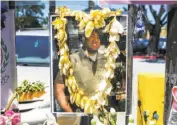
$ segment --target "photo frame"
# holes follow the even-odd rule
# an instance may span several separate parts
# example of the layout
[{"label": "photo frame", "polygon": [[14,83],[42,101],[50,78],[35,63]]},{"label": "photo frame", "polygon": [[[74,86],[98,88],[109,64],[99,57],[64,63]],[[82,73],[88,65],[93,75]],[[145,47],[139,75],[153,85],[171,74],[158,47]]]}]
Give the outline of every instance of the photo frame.
[{"label": "photo frame", "polygon": [[[126,15],[117,15],[114,13],[109,13],[112,15],[105,19],[105,24],[101,28],[97,30],[92,30],[97,32],[101,29],[100,33],[98,33],[99,38],[101,38],[101,45],[107,46],[102,50],[102,53],[104,53],[106,48],[110,47],[110,36],[109,32],[103,34],[104,28],[105,30],[107,25],[112,21],[116,19],[119,24],[123,27],[123,30],[121,34],[118,38],[119,38],[119,42],[115,42],[115,46],[119,47],[118,49],[119,53],[119,57],[115,59],[116,68],[113,69],[116,70],[116,77],[112,77],[112,81],[109,83],[114,82],[114,92],[112,88],[111,87],[111,91],[109,92],[109,96],[110,95],[107,101],[108,105],[106,110],[110,110],[111,107],[114,107],[115,111],[118,112],[123,112],[124,116],[127,109],[126,96],[127,98],[127,61],[128,59],[126,53],[127,55],[128,46],[127,48],[128,42],[128,38],[127,40],[128,35],[127,31],[128,27],[128,16]],[[61,70],[61,65],[59,69],[58,67],[58,62],[59,64],[61,60],[61,57],[57,54],[60,53],[61,54],[60,50],[57,44],[58,42],[55,38],[57,33],[56,32],[54,25],[52,25],[52,22],[56,21],[57,18],[63,18],[57,14],[55,14],[50,16],[50,39],[52,44],[51,45],[51,82],[51,92],[52,112],[59,113],[69,114],[82,113],[94,114],[92,108],[92,111],[84,111],[84,107],[81,107],[82,111],[68,112],[63,111],[60,107],[58,111],[56,107],[58,106],[55,95],[55,80],[58,75],[57,75]],[[64,26],[67,35],[67,39],[66,42],[68,46],[68,49],[69,55],[77,53],[82,47],[83,49],[83,41],[82,37],[86,36],[86,29],[84,33],[83,30],[79,30],[79,25],[81,25],[81,21],[76,20],[76,12],[74,16],[70,13],[72,15],[67,15],[63,16],[67,21],[65,28]],[[79,74],[85,74],[83,73],[87,70],[82,70],[85,71]],[[124,92],[123,92],[119,90],[124,89]],[[77,104],[75,104],[79,107],[81,105]],[[71,11],[69,10],[68,14]],[[71,94],[71,92],[68,93]]]}]

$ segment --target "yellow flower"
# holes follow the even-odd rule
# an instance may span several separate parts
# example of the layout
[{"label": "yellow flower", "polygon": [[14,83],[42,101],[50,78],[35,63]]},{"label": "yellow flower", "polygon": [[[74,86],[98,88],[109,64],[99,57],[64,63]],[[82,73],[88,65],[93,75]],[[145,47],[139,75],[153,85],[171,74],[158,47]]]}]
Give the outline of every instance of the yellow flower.
[{"label": "yellow flower", "polygon": [[61,18],[56,18],[52,23],[53,26],[54,24],[54,29],[58,29],[62,28],[64,24],[63,20],[59,19]]},{"label": "yellow flower", "polygon": [[98,20],[95,19],[94,21],[94,25],[96,29],[99,29],[100,28],[100,24],[99,24]]},{"label": "yellow flower", "polygon": [[89,100],[87,96],[83,96],[81,99],[81,104],[80,105],[82,109],[84,109],[85,103],[89,101],[87,100]]},{"label": "yellow flower", "polygon": [[61,29],[59,29],[59,30],[55,36],[55,39],[56,37],[59,41],[60,42],[64,40],[65,35],[65,31]]},{"label": "yellow flower", "polygon": [[74,73],[73,68],[71,68],[69,69],[70,75],[73,75],[73,71]]},{"label": "yellow flower", "polygon": [[76,98],[75,102],[77,106],[80,106],[81,102],[81,95],[78,93],[76,93]]},{"label": "yellow flower", "polygon": [[68,76],[68,85],[71,87],[75,79],[74,80],[74,76]]},{"label": "yellow flower", "polygon": [[70,100],[72,104],[75,102],[76,98],[76,93],[72,92],[71,94],[70,92]]},{"label": "yellow flower", "polygon": [[89,113],[90,113],[91,103],[92,105],[91,100],[88,100],[85,104],[84,108],[84,112]]},{"label": "yellow flower", "polygon": [[56,14],[59,14],[60,17],[69,16],[71,13],[70,9],[65,6],[62,7],[58,6],[55,11]]},{"label": "yellow flower", "polygon": [[76,92],[77,91],[77,87],[75,83],[72,83],[71,88],[73,92]]},{"label": "yellow flower", "polygon": [[90,37],[91,34],[94,28],[94,24],[93,21],[89,21],[86,26],[85,29],[85,35],[87,38]]},{"label": "yellow flower", "polygon": [[103,15],[105,15],[105,16],[111,12],[112,11],[108,8],[104,8],[102,11]]},{"label": "yellow flower", "polygon": [[93,19],[96,18],[98,21],[103,15],[100,10],[92,10],[91,9],[90,14]]},{"label": "yellow flower", "polygon": [[101,28],[105,26],[106,24],[104,18],[102,18],[98,21],[100,22]]},{"label": "yellow flower", "polygon": [[85,28],[86,24],[84,21],[85,20],[81,20],[79,24],[79,29],[81,30]]},{"label": "yellow flower", "polygon": [[123,15],[122,14],[122,10],[120,9],[116,11],[116,15],[119,16]]}]

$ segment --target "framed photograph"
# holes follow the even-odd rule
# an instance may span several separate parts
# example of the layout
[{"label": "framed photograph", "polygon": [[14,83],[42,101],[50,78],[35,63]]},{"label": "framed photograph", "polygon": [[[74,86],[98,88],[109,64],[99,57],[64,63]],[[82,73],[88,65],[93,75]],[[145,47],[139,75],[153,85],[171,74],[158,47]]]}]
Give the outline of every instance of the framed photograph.
[{"label": "framed photograph", "polygon": [[[51,92],[52,112],[59,113],[69,114],[82,113],[92,114],[105,110],[109,112],[112,108],[117,112],[123,112],[124,116],[127,108],[127,51],[128,38],[127,40],[128,19],[127,15],[114,16],[110,16],[104,20],[104,25],[98,28],[94,22],[94,29],[90,31],[86,29],[92,29],[91,23],[90,26],[86,25],[85,28],[81,29],[81,21],[78,21],[75,16],[65,16],[66,22],[64,27],[66,36],[65,43],[62,43],[62,40],[58,40],[63,36],[56,29],[56,25],[52,25],[52,22],[56,22],[57,19],[62,19],[57,15],[51,15],[50,18],[51,28],[50,26],[51,50]],[[105,30],[115,30],[118,35],[116,36]],[[114,29],[110,29],[109,25],[115,28]],[[67,52],[63,50],[61,46],[67,50]]]}]

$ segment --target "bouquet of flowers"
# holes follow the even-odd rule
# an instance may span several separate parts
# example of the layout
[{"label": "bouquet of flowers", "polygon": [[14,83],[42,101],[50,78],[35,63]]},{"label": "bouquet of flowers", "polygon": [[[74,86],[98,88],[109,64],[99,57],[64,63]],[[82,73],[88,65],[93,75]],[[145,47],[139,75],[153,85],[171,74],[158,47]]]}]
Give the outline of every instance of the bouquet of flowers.
[{"label": "bouquet of flowers", "polygon": [[20,125],[21,122],[20,117],[20,113],[17,113],[11,110],[9,110],[4,113],[4,114],[0,116],[0,125]]},{"label": "bouquet of flowers", "polygon": [[18,99],[19,103],[21,101],[32,100],[34,98],[38,98],[42,96],[44,93],[45,95],[45,90],[44,90],[45,88],[44,83],[40,82],[39,81],[35,82],[32,83],[26,80],[24,80],[21,85],[22,86],[20,86],[16,88],[12,98],[10,100],[5,108],[4,114],[0,116],[0,125],[19,125],[21,124],[20,117],[20,113],[15,112],[15,109],[14,111],[10,108],[12,104],[15,99]]}]

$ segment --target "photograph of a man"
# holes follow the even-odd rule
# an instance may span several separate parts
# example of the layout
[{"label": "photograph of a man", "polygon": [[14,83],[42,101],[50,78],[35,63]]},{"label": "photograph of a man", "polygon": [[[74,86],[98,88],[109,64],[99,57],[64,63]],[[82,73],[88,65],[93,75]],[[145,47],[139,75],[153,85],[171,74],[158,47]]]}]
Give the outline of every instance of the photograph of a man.
[{"label": "photograph of a man", "polygon": [[[72,17],[67,17],[68,22],[66,26],[66,30],[68,37],[67,42],[69,49],[69,59],[71,63],[73,71],[73,75],[76,81],[77,86],[82,90],[83,90],[85,95],[92,97],[98,92],[102,82],[105,78],[105,74],[106,70],[105,65],[108,60],[106,56],[107,48],[110,44],[109,40],[110,36],[109,33],[104,32],[105,27],[98,29],[94,29],[88,39],[85,35],[84,30],[80,30],[78,26],[78,22]],[[127,36],[127,16],[118,16],[117,19],[121,24],[123,26],[124,30],[123,34],[120,34],[120,39],[116,43],[120,50],[120,54],[118,56],[115,63],[114,76],[110,81],[112,88],[110,95],[107,96],[108,105],[104,107],[109,111],[112,106],[117,112],[126,112],[126,97],[127,93],[126,90],[127,84],[126,73],[126,64],[127,60],[125,50],[126,50]],[[53,89],[52,87],[54,98],[53,103],[54,108],[54,112],[84,112],[84,110],[79,107],[74,103],[72,103],[72,97],[67,86],[66,85],[65,80],[69,80],[66,75],[62,74],[62,70],[58,69],[58,65],[60,58],[59,54],[57,60],[52,63],[53,67]],[[54,46],[56,53],[60,51],[56,40],[53,36]],[[113,17],[106,20],[106,24],[109,24]],[[55,33],[54,29],[53,30]]]},{"label": "photograph of a man", "polygon": [[[99,33],[95,31],[94,30],[89,38],[84,37],[84,34],[83,37],[83,46],[78,52],[71,54],[70,55],[70,59],[72,63],[72,66],[74,70],[74,76],[80,88],[83,88],[84,92],[88,95],[90,96],[95,93],[97,89],[98,90],[100,80],[102,80],[104,67],[106,59],[105,60],[104,53],[99,49],[101,48],[100,45],[101,42],[99,37]],[[59,105],[63,112],[82,112],[82,110],[74,104],[71,104],[69,100],[69,94],[67,91],[67,89],[64,82],[65,80],[64,75],[61,74],[61,72],[58,72],[57,76],[54,82],[54,91],[56,99]]]}]

